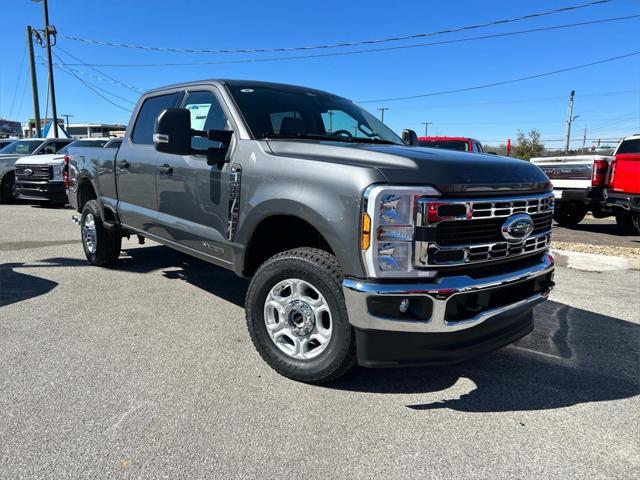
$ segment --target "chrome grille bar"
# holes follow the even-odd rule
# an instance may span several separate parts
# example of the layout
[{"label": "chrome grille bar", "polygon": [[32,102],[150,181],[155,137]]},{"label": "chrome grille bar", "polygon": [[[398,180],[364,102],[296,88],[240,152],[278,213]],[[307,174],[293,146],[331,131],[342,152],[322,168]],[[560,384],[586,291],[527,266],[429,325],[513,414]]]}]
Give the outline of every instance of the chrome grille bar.
[{"label": "chrome grille bar", "polygon": [[[414,251],[414,264],[416,268],[431,268],[441,266],[456,266],[496,261],[541,252],[549,248],[551,240],[551,216],[555,205],[552,193],[534,195],[496,198],[461,199],[422,198],[417,201],[416,225],[431,233],[423,236],[424,240],[415,242]],[[511,242],[501,239],[500,227],[503,222],[499,219],[494,227],[479,219],[506,218],[519,213],[524,213],[535,216],[542,227],[535,230],[533,234],[519,242]],[[438,225],[447,226],[446,234],[447,238],[451,237],[455,229],[460,228],[461,236],[459,244],[451,245],[451,241],[446,245],[438,244],[439,232]],[[489,233],[490,237],[481,242],[466,242],[462,239],[472,237],[477,226],[479,239]],[[497,228],[494,237],[491,228]]]}]

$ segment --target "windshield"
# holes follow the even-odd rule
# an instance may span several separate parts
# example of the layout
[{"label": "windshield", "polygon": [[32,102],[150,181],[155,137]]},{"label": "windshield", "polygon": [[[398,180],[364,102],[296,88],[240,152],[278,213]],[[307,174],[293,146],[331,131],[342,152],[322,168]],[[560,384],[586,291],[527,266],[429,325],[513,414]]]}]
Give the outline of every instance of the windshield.
[{"label": "windshield", "polygon": [[228,88],[255,138],[303,138],[352,142],[383,143],[401,144],[402,140],[390,129],[368,112],[345,99],[329,94],[301,88],[281,86],[249,86],[233,85]]},{"label": "windshield", "polygon": [[97,148],[102,147],[109,141],[108,137],[103,140],[77,140],[67,145],[57,152],[60,154],[66,155],[69,151],[69,147],[95,147]]},{"label": "windshield", "polygon": [[0,154],[30,154],[34,152],[43,142],[42,140],[18,140],[11,143],[0,150]]},{"label": "windshield", "polygon": [[469,147],[468,142],[464,141],[447,141],[427,140],[419,141],[419,146],[425,147],[446,149],[453,150],[464,151],[468,151]]}]

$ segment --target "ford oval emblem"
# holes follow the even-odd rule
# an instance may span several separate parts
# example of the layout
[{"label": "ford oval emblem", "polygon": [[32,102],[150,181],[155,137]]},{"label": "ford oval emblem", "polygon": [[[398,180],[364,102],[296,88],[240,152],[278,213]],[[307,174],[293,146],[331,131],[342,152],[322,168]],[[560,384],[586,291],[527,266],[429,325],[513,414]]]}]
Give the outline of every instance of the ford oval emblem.
[{"label": "ford oval emblem", "polygon": [[26,176],[31,176],[33,174],[33,170],[29,168],[25,168],[27,169],[24,169],[23,174]]},{"label": "ford oval emblem", "polygon": [[501,230],[502,232],[502,236],[509,242],[516,243],[524,240],[530,236],[534,228],[533,221],[529,214],[521,213],[509,216],[502,226]]}]

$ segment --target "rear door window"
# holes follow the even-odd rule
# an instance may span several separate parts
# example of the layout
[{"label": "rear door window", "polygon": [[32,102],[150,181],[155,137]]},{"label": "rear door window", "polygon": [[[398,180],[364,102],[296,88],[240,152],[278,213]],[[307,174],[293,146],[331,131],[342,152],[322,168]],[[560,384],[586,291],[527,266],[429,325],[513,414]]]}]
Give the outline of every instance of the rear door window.
[{"label": "rear door window", "polygon": [[159,115],[164,109],[176,106],[182,97],[182,92],[176,92],[174,93],[147,98],[143,104],[136,120],[132,136],[132,140],[134,144],[149,145],[153,144],[153,136],[156,120]]}]

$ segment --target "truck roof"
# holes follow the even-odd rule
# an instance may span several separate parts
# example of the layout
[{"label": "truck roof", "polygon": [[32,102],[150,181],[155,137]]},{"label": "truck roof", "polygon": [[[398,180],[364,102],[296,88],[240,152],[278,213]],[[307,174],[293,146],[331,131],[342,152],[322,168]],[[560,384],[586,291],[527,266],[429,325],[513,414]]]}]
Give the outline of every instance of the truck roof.
[{"label": "truck roof", "polygon": [[272,82],[252,80],[228,79],[202,79],[204,80],[184,82],[165,86],[149,90],[145,94],[153,93],[169,89],[195,86],[205,84],[211,84],[223,86],[239,86],[268,88],[283,87],[290,90],[298,90],[302,92],[315,92],[340,98],[344,98],[329,92],[303,86]]},{"label": "truck roof", "polygon": [[471,137],[467,137],[451,136],[453,137],[445,136],[422,136],[417,138],[420,141],[466,141],[464,142],[470,141],[474,141],[480,143],[478,140]]}]

